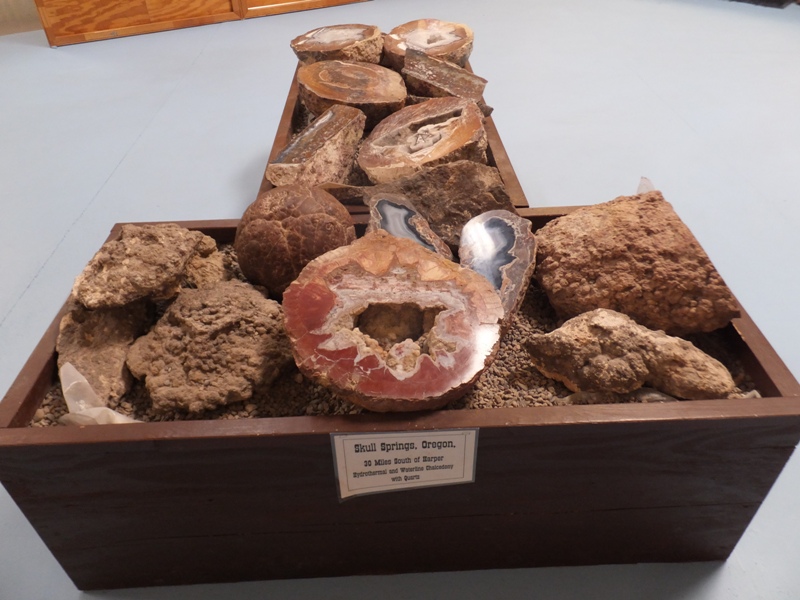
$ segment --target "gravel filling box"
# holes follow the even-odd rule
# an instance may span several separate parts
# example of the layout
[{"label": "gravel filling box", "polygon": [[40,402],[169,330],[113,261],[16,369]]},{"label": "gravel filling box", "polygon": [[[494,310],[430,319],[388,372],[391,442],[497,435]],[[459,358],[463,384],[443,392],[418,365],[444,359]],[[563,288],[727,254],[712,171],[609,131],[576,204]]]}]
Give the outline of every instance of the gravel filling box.
[{"label": "gravel filling box", "polygon": [[[509,404],[505,407],[398,414],[338,414],[334,408],[303,416],[258,416],[257,407],[244,407],[248,418],[170,421],[77,427],[29,427],[56,378],[55,342],[61,310],[0,404],[0,480],[78,589],[101,589],[271,579],[568,565],[725,560],[739,540],[800,439],[800,386],[746,313],[718,333],[724,347],[762,397],[695,401],[568,406]],[[386,433],[478,428],[477,462],[474,483],[361,496],[339,502],[330,435],[334,433]],[[489,118],[490,154],[518,207],[528,205]],[[530,383],[519,378],[519,368],[500,357],[491,383],[517,398]],[[238,222],[229,220],[180,223],[230,245]],[[572,208],[520,209],[536,229]],[[272,154],[285,146],[295,105],[291,92]],[[353,219],[366,224],[366,210]]]}]

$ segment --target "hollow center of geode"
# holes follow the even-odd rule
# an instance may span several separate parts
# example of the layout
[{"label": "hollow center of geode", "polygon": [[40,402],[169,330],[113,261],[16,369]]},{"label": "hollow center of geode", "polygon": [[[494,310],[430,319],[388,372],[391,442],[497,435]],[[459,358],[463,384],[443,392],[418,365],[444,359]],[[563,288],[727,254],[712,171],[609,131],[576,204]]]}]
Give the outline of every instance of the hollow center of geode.
[{"label": "hollow center of geode", "polygon": [[412,303],[372,303],[354,319],[354,325],[364,334],[375,340],[386,351],[400,342],[407,340],[417,343],[424,350],[426,336],[433,326],[438,313],[442,311],[444,307],[432,307],[424,308]]}]

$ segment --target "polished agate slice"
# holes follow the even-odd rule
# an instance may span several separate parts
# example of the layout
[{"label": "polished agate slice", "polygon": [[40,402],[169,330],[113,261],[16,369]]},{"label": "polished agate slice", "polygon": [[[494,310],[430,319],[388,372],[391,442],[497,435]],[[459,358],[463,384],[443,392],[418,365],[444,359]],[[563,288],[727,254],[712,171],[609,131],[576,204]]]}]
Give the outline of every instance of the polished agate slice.
[{"label": "polished agate slice", "polygon": [[342,60],[373,63],[379,63],[383,48],[383,36],[379,28],[373,25],[355,24],[342,24],[321,27],[305,33],[293,39],[289,44],[300,61],[305,64],[326,60]]},{"label": "polished agate slice", "polygon": [[481,214],[468,221],[462,230],[459,254],[461,264],[483,275],[492,285],[500,295],[505,315],[503,324],[510,325],[511,317],[515,314],[522,302],[535,267],[536,249],[536,242],[531,230],[531,221],[505,210],[493,210]]},{"label": "polished agate slice", "polygon": [[483,116],[477,105],[472,101],[452,97],[433,99],[403,108],[380,122],[363,142],[358,157],[358,163],[373,183],[384,183],[413,174],[423,168],[464,159],[486,164],[487,135],[483,125]]},{"label": "polished agate slice", "polygon": [[499,296],[484,277],[424,248],[419,243],[378,230],[367,234],[350,245],[336,249],[310,262],[283,294],[285,327],[291,342],[296,363],[305,375],[355,403],[373,411],[409,411],[439,408],[466,393],[493,359],[499,346],[503,310]]},{"label": "polished agate slice", "polygon": [[393,28],[384,38],[384,60],[387,65],[399,71],[403,66],[407,49],[411,47],[424,52],[429,55],[454,63],[460,66],[465,66],[473,47],[474,35],[472,29],[466,25],[433,19],[418,19]]},{"label": "polished agate slice", "polygon": [[401,73],[404,77],[409,94],[418,97],[447,97],[452,96],[474,101],[478,104],[485,116],[489,116],[493,110],[483,102],[483,95],[487,80],[472,73],[464,68],[446,61],[434,58],[419,50],[409,48],[406,53],[405,63]]},{"label": "polished agate slice", "polygon": [[409,239],[418,243],[427,249],[437,253],[448,259],[453,257],[450,247],[433,231],[428,223],[419,213],[410,201],[402,195],[396,194],[380,194],[370,198],[370,221],[367,227],[368,232],[381,229],[397,237]]},{"label": "polished agate slice", "polygon": [[335,104],[343,104],[363,110],[367,118],[367,129],[371,129],[381,120],[404,106],[407,93],[403,79],[398,73],[376,64],[347,62],[338,60],[317,62],[299,67],[297,74],[300,101],[312,115],[318,116]]},{"label": "polished agate slice", "polygon": [[268,165],[266,171],[266,179],[276,186],[295,184],[303,184],[313,186],[328,182],[343,183],[347,181],[354,167],[356,154],[364,132],[366,118],[363,112],[356,108],[344,105],[334,105],[298,134]]}]

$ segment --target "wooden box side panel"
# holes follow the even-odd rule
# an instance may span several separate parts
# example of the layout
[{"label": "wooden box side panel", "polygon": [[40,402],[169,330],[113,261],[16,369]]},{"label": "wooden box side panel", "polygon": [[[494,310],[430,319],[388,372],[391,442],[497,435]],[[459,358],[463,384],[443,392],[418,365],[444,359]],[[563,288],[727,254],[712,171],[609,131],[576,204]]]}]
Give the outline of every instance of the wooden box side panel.
[{"label": "wooden box side panel", "polygon": [[4,455],[3,481],[12,496],[78,587],[85,589],[297,577],[652,561],[720,560],[729,554],[796,445],[800,417],[719,421],[626,423],[483,428],[480,432],[475,483],[337,500],[330,440],[321,434],[15,448]]},{"label": "wooden box side panel", "polygon": [[213,23],[241,18],[237,0],[122,0],[118,2],[111,0],[35,0],[49,44],[56,46],[180,28]]},{"label": "wooden box side panel", "polygon": [[370,0],[244,0],[244,18],[258,17],[297,11],[329,7],[368,1]]}]

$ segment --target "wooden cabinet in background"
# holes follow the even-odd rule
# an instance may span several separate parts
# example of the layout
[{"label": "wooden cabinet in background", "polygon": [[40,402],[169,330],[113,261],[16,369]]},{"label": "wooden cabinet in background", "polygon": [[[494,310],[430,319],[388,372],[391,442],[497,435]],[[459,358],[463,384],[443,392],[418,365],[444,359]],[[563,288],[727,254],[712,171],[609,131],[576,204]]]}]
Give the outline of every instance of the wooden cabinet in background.
[{"label": "wooden cabinet in background", "polygon": [[361,2],[368,0],[35,0],[47,39],[51,46],[57,46],[174,29],[275,14]]}]

